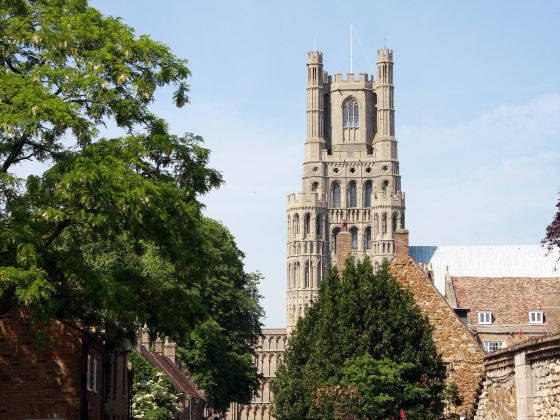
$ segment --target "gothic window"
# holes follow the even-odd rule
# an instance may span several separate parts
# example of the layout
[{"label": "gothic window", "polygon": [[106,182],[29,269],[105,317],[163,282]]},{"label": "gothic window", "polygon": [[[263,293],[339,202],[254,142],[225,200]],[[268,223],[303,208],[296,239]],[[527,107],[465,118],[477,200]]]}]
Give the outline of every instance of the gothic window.
[{"label": "gothic window", "polygon": [[333,182],[331,186],[332,206],[334,208],[340,208],[341,206],[341,197],[340,184],[337,182]]},{"label": "gothic window", "polygon": [[316,218],[316,235],[317,237],[321,237],[322,233],[321,231],[322,223],[322,219],[321,215],[317,215]]},{"label": "gothic window", "polygon": [[311,191],[313,192],[317,192],[318,190],[319,184],[318,182],[314,182],[311,187]]},{"label": "gothic window", "polygon": [[333,229],[332,234],[332,238],[331,249],[335,251],[336,253],[336,242],[337,236],[340,232],[340,228],[338,227],[337,227]]},{"label": "gothic window", "polygon": [[371,249],[371,227],[369,226],[365,229],[364,236],[364,249],[368,249],[367,250]]},{"label": "gothic window", "polygon": [[351,181],[348,185],[348,207],[357,207],[357,190],[356,183],[355,181]]},{"label": "gothic window", "polygon": [[306,261],[304,268],[304,283],[303,287],[306,289],[309,288],[310,274],[310,265],[309,261]]},{"label": "gothic window", "polygon": [[321,261],[318,261],[316,265],[316,287],[319,288],[320,286],[320,281],[322,277],[321,270],[322,264],[321,266]]},{"label": "gothic window", "polygon": [[310,223],[311,225],[311,217],[309,213],[308,212],[305,216],[304,221],[304,234],[306,237],[310,234],[311,228]]},{"label": "gothic window", "polygon": [[364,201],[364,207],[367,208],[371,207],[372,184],[372,182],[371,181],[367,181],[364,185],[364,198],[363,203]]},{"label": "gothic window", "polygon": [[388,180],[384,180],[382,184],[382,188],[383,194],[386,194],[389,186],[389,182]]},{"label": "gothic window", "polygon": [[351,235],[352,247],[354,250],[358,248],[358,231],[356,227],[352,227],[350,230]]},{"label": "gothic window", "polygon": [[296,214],[293,216],[292,231],[293,235],[293,239],[297,239],[297,235],[299,234],[299,216],[300,215]]},{"label": "gothic window", "polygon": [[405,213],[403,212],[402,214],[401,212],[400,228],[401,229],[405,229]]},{"label": "gothic window", "polygon": [[398,225],[398,214],[397,212],[393,212],[392,217],[392,233],[394,233],[397,231]]},{"label": "gothic window", "polygon": [[349,97],[344,103],[343,108],[343,122],[345,128],[355,128],[359,127],[359,111],[358,104],[357,100],[353,97]]},{"label": "gothic window", "polygon": [[381,227],[381,232],[382,234],[386,234],[387,232],[387,214],[385,213],[382,214]]}]

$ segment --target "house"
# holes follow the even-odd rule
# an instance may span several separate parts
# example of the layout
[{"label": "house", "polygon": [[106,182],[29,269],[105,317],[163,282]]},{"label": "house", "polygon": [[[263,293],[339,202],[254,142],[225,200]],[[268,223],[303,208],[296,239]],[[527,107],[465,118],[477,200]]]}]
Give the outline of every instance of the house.
[{"label": "house", "polygon": [[103,419],[124,420],[129,418],[131,397],[132,372],[129,368],[127,355],[131,348],[128,342],[120,349],[112,350],[88,332],[63,322],[53,321],[41,326],[35,326],[24,312],[13,312],[0,319],[0,420],[10,420],[51,418],[71,420]]}]

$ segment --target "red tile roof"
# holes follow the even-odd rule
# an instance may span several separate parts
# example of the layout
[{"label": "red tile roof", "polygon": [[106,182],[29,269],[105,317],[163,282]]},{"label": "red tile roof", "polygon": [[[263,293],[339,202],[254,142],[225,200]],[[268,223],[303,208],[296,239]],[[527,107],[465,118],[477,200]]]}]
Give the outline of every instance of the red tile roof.
[{"label": "red tile roof", "polygon": [[452,276],[451,278],[457,301],[457,307],[470,309],[468,316],[469,324],[478,324],[477,311],[482,310],[492,310],[495,325],[528,324],[528,312],[532,310],[543,310],[547,318],[555,322],[560,315],[560,278],[502,277],[498,278],[486,277],[464,277]]},{"label": "red tile roof", "polygon": [[179,368],[173,361],[159,353],[150,351],[145,346],[141,346],[141,354],[146,360],[160,371],[165,374],[178,390],[181,391],[190,396],[205,399],[202,391],[197,389],[192,380],[188,377],[184,371]]}]

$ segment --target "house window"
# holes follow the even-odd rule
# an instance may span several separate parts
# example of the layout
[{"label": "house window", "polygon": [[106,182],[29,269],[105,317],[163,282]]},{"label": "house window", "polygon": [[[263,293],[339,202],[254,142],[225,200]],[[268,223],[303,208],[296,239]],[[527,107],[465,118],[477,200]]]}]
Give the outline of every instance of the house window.
[{"label": "house window", "polygon": [[343,120],[345,128],[357,128],[359,125],[359,114],[358,103],[356,99],[350,96],[345,102],[343,106]]},{"label": "house window", "polygon": [[503,348],[504,347],[503,345],[504,343],[500,341],[485,341],[483,342],[484,350],[487,352],[492,352]]},{"label": "house window", "polygon": [[492,313],[489,311],[479,311],[478,314],[478,323],[481,324],[491,324],[492,322]]},{"label": "house window", "polygon": [[538,324],[542,324],[544,319],[542,311],[530,311],[529,314],[529,322],[531,323]]}]

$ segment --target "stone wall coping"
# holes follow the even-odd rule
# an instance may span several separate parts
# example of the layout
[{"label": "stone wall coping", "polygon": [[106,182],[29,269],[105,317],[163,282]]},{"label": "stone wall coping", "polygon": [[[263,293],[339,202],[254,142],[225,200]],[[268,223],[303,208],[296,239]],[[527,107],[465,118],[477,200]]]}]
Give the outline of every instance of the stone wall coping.
[{"label": "stone wall coping", "polygon": [[272,335],[287,335],[287,329],[285,328],[262,328],[262,334],[263,336]]},{"label": "stone wall coping", "polygon": [[539,359],[540,354],[545,357],[552,352],[560,354],[560,334],[549,336],[547,336],[528,341],[495,351],[486,355],[485,360],[485,366],[496,364],[509,359],[513,360],[516,353],[525,352],[530,359]]}]

